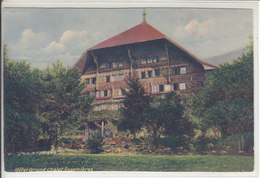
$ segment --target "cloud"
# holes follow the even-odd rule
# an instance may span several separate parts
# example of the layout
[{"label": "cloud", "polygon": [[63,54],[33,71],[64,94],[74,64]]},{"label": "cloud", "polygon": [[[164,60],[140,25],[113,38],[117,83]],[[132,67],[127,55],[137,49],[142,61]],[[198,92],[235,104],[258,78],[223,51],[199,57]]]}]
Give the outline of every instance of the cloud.
[{"label": "cloud", "polygon": [[32,29],[26,29],[20,34],[20,38],[16,41],[12,41],[12,42],[8,44],[9,50],[16,53],[16,55],[23,56],[27,56],[27,54],[31,53],[35,53],[34,49],[38,49],[40,48],[48,43],[48,35],[44,33],[37,33],[32,31]]},{"label": "cloud", "polygon": [[50,53],[48,54],[52,53],[51,54],[55,53],[59,53],[63,51],[64,51],[65,47],[62,43],[54,41],[50,42],[52,43],[48,43],[50,44],[44,49],[46,53]]},{"label": "cloud", "polygon": [[79,55],[88,47],[95,44],[98,38],[99,40],[101,36],[103,35],[99,32],[92,33],[88,31],[84,30],[78,30],[80,31],[72,30],[67,30],[64,32],[63,33],[58,41],[53,41],[50,43],[48,45],[45,49],[45,51],[52,54],[61,55],[69,52],[69,53],[74,55],[77,54]]},{"label": "cloud", "polygon": [[194,19],[190,21],[184,28],[186,32],[191,33],[196,33],[194,32],[198,31],[199,26],[199,22],[195,19]]},{"label": "cloud", "polygon": [[58,59],[62,60],[65,65],[72,65],[80,56],[86,49],[90,47],[99,42],[105,36],[100,32],[95,32],[93,33],[86,30],[67,30],[63,32],[57,40],[51,40],[51,37],[47,33],[35,32],[31,29],[26,29],[20,33],[20,38],[16,41],[11,41],[8,46],[10,57],[20,60],[22,55],[24,60],[25,59],[32,63],[37,63],[37,68],[42,64],[44,67]]},{"label": "cloud", "polygon": [[182,26],[177,27],[175,31],[174,32],[173,36],[179,38],[179,39],[194,36],[192,37],[206,38],[216,30],[216,24],[215,20],[211,19],[207,20],[201,22],[195,19],[192,19],[186,24]]}]

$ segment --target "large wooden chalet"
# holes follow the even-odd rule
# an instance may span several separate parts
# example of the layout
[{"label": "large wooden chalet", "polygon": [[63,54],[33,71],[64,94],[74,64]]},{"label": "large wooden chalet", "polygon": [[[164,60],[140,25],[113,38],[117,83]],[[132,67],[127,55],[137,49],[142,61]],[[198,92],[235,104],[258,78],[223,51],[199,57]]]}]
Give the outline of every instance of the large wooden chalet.
[{"label": "large wooden chalet", "polygon": [[[143,17],[143,22],[121,33],[98,44],[84,52],[75,65],[82,75],[81,80],[86,83],[86,87],[83,92],[88,95],[95,96],[95,106],[94,110],[116,110],[122,106],[121,102],[125,96],[125,92],[128,86],[125,79],[135,73],[139,78],[146,91],[154,95],[162,95],[171,91],[175,91],[181,94],[187,94],[194,93],[202,88],[205,81],[205,72],[216,69],[217,67],[202,61],[177,43],[147,23],[145,17],[146,14],[144,10]],[[182,102],[186,104],[186,99],[184,96]]]}]

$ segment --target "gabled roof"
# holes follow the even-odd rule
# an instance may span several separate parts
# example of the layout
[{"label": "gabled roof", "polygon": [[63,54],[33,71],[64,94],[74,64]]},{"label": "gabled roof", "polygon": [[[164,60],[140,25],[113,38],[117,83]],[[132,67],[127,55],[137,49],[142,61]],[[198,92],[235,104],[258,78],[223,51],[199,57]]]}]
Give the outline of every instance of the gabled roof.
[{"label": "gabled roof", "polygon": [[84,53],[82,55],[79,60],[78,60],[74,66],[78,68],[82,73],[84,69],[83,69],[86,63],[86,56],[89,50],[90,51],[105,48],[113,47],[123,45],[137,43],[161,39],[165,39],[189,55],[198,62],[204,67],[204,70],[213,70],[219,67],[205,62],[201,60],[176,42],[171,39],[149,24],[144,21],[144,22],[141,23],[137,25],[106,40],[90,48]]},{"label": "gabled roof", "polygon": [[89,49],[90,50],[91,50],[110,47],[117,46],[121,45],[134,43],[148,41],[158,39],[166,38],[166,36],[156,29],[147,23],[145,22],[143,22],[129,29],[102,42]]}]

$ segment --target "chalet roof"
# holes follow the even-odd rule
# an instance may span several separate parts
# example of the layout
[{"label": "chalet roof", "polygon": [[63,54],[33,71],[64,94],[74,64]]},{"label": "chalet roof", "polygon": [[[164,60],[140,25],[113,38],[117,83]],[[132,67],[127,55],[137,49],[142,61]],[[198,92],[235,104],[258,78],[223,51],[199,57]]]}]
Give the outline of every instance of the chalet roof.
[{"label": "chalet roof", "polygon": [[90,48],[84,53],[82,55],[79,60],[75,63],[74,67],[76,67],[82,72],[83,72],[86,61],[86,56],[88,51],[96,50],[99,49],[112,47],[129,44],[137,43],[161,39],[165,39],[189,55],[198,62],[204,67],[204,70],[213,70],[219,67],[205,62],[201,60],[176,42],[171,39],[149,24],[145,21],[143,21],[143,22],[137,25],[106,40]]},{"label": "chalet roof", "polygon": [[90,50],[98,49],[103,48],[111,47],[116,46],[127,44],[142,42],[158,39],[166,38],[166,36],[162,33],[147,23],[145,22],[143,22],[137,25],[106,40],[100,43],[89,49]]}]

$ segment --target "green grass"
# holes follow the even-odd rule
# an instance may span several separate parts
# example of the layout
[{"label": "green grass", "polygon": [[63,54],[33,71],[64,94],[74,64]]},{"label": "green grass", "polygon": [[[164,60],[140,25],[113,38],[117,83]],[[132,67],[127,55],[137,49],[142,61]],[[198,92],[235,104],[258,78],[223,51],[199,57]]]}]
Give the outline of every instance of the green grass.
[{"label": "green grass", "polygon": [[23,168],[25,169],[34,168],[91,168],[95,171],[189,171],[226,172],[247,171],[245,172],[253,171],[254,163],[254,158],[245,156],[218,156],[214,155],[196,156],[162,156],[140,155],[101,155],[97,155],[84,154],[80,155],[13,155],[5,156],[5,167],[6,171],[15,171],[15,168]]}]

